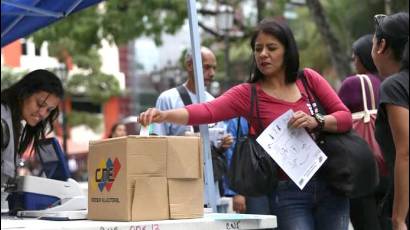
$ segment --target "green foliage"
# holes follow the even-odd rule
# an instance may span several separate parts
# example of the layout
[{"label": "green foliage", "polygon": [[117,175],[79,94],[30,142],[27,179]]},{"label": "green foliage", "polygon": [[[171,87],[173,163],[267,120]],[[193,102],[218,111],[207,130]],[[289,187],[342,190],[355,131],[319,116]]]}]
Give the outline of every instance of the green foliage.
[{"label": "green foliage", "polygon": [[327,17],[342,46],[348,51],[347,54],[350,55],[350,48],[353,41],[365,34],[372,33],[374,28],[373,17],[376,14],[384,12],[384,1],[378,0],[379,1],[371,0],[365,0],[358,2],[354,0],[346,0],[342,1],[336,0],[326,0],[328,1],[323,1]]},{"label": "green foliage", "polygon": [[409,1],[407,0],[393,0],[392,2],[391,0],[392,7],[392,11],[394,12],[398,12],[403,11],[408,12],[409,10]]},{"label": "green foliage", "polygon": [[92,7],[82,11],[68,17],[58,22],[40,30],[33,34],[34,41],[38,46],[44,41],[50,42],[49,50],[51,55],[57,57],[60,61],[63,60],[66,54],[63,52],[68,52],[72,57],[79,53],[87,53],[89,49],[96,47],[100,47],[100,43],[101,37],[99,32],[101,24],[102,16],[96,9],[96,7]]},{"label": "green foliage", "polygon": [[13,84],[17,82],[19,80],[26,74],[29,72],[27,71],[16,71],[13,69],[7,68],[9,67],[2,66],[1,71],[1,90],[2,90],[9,87]]},{"label": "green foliage", "polygon": [[101,117],[96,114],[86,112],[72,111],[71,112],[67,114],[67,118],[68,124],[71,128],[72,127],[80,125],[85,125],[89,127],[95,131],[97,131],[102,121]]},{"label": "green foliage", "polygon": [[111,75],[109,75],[99,72],[93,72],[86,75],[78,74],[71,76],[66,85],[66,89],[69,95],[83,95],[87,97],[92,102],[98,104],[108,101],[111,97],[115,96],[119,96],[121,93],[118,81]]},{"label": "green foliage", "polygon": [[161,44],[161,33],[164,32],[173,34],[183,25],[187,15],[186,0],[172,0],[174,1],[164,0],[147,1],[141,0],[113,0],[105,2],[106,11],[102,17],[102,33],[104,37],[112,38],[117,44],[123,44],[131,40],[144,35],[152,37],[157,44]]},{"label": "green foliage", "polygon": [[103,3],[100,8],[94,7],[81,11],[39,31],[34,34],[34,40],[36,44],[40,44],[44,41],[49,41],[53,43],[59,43],[72,55],[79,53],[87,53],[88,49],[101,46],[100,41],[103,37],[119,45],[127,42],[141,36],[149,36],[153,38],[157,44],[161,44],[161,34],[164,32],[174,34],[184,23],[187,16],[187,8],[185,0],[156,0],[152,1],[136,0],[110,0]]},{"label": "green foliage", "polygon": [[[173,33],[182,26],[187,17],[187,8],[185,0],[155,0],[151,1],[137,0],[111,0],[105,2],[99,7],[92,7],[67,18],[53,25],[41,30],[34,35],[35,40],[38,44],[45,40],[50,41],[50,53],[64,61],[65,52],[69,53],[77,65],[95,72],[101,64],[96,55],[96,51],[100,44],[101,37],[120,45],[142,36],[148,36],[153,38],[157,44],[161,44],[161,36],[162,32]],[[352,0],[322,0],[321,2],[324,8],[326,17],[332,29],[339,41],[344,55],[350,56],[352,42],[362,35],[373,31],[373,14],[384,13],[384,0],[364,0],[360,1]],[[289,20],[300,49],[302,66],[309,66],[321,71],[331,68],[330,54],[305,6],[295,6],[299,19]],[[255,25],[251,24],[253,20],[245,18],[241,29],[244,33],[243,37],[231,42],[231,65],[241,65],[241,69],[234,66],[232,74],[238,75],[249,75],[243,63],[249,62],[249,49],[248,45],[249,35]],[[281,17],[289,0],[258,0],[260,13],[263,17]],[[408,0],[395,0],[391,2],[393,12],[408,11]],[[214,2],[230,4],[236,8],[243,6],[243,0],[215,0]],[[216,51],[219,63],[218,69],[221,73],[224,68],[223,61],[223,48]],[[217,39],[208,39],[202,42],[209,46],[222,41]],[[206,3],[210,0],[197,0],[201,3]],[[222,78],[223,74],[219,73],[217,78]],[[240,74],[236,71],[245,71]]]},{"label": "green foliage", "polygon": [[157,44],[161,44],[161,34],[164,32],[169,33],[173,33],[179,29],[184,23],[187,16],[186,0],[157,0],[153,1],[133,0],[111,0],[105,2],[97,7],[91,7],[68,17],[67,18],[36,32],[33,36],[36,45],[40,45],[43,41],[49,41],[49,51],[50,55],[56,57],[60,62],[64,62],[68,56],[72,57],[75,65],[92,73],[90,74],[72,76],[67,85],[68,93],[73,95],[78,94],[83,94],[90,98],[91,102],[102,103],[108,100],[111,96],[120,95],[119,84],[112,76],[100,73],[101,62],[97,51],[101,46],[100,40],[104,38],[117,44],[122,44],[141,36],[151,36]]},{"label": "green foliage", "polygon": [[[319,33],[313,21],[311,20],[307,20],[310,16],[307,8],[299,8],[297,12],[300,17],[294,21],[290,21],[290,25],[294,32],[295,38],[298,45],[300,56],[300,66],[313,68],[317,70],[323,70],[327,67],[331,65],[330,59],[325,45],[322,38]],[[305,23],[299,23],[303,21]]]},{"label": "green foliage", "polygon": [[89,49],[87,53],[83,54],[84,53],[77,53],[79,54],[73,56],[73,62],[80,68],[87,69],[98,70],[100,69],[102,64],[100,58],[98,51],[94,46],[93,48]]},{"label": "green foliage", "polygon": [[[368,33],[372,33],[374,28],[373,21],[373,15],[384,11],[384,1],[380,0],[364,0],[360,2],[353,0],[346,0],[342,1],[336,0],[325,0],[321,2],[324,8],[324,12],[332,31],[340,42],[341,48],[344,55],[351,56],[351,44],[359,37]],[[332,65],[329,52],[316,26],[313,22],[312,17],[306,7],[295,7],[298,14],[298,18],[294,20],[290,20],[290,24],[296,38],[299,48],[301,59],[301,66],[312,67],[322,72],[332,67]]]}]

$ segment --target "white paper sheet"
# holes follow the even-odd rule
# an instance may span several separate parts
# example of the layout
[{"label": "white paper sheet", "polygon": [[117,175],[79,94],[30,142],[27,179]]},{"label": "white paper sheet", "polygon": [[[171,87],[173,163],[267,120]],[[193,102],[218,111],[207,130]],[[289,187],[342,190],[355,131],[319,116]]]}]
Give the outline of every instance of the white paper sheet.
[{"label": "white paper sheet", "polygon": [[213,128],[209,128],[209,140],[212,144],[212,145],[216,147],[220,147],[223,138],[226,134],[226,129],[218,127],[211,127]]},{"label": "white paper sheet", "polygon": [[142,126],[141,124],[140,133],[139,135],[142,136],[149,136],[150,134],[151,125],[146,126]]},{"label": "white paper sheet", "polygon": [[327,158],[325,154],[320,149],[309,135],[306,130],[302,128],[296,129],[292,128],[288,128],[288,123],[294,112],[289,110],[271,123],[262,133],[257,139],[257,141],[291,179],[297,184],[300,189],[303,189],[308,182],[325,161]]}]

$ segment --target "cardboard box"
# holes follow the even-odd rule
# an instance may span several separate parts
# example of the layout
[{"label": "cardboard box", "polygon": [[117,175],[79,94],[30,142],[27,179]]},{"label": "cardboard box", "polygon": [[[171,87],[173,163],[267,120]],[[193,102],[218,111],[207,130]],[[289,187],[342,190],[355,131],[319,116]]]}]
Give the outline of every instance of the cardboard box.
[{"label": "cardboard box", "polygon": [[173,219],[199,218],[203,217],[204,211],[204,199],[203,201],[204,183],[202,178],[200,179],[168,179],[169,204],[170,212],[170,218]]},{"label": "cardboard box", "polygon": [[[135,136],[117,138],[91,142],[88,158],[89,185],[88,196],[88,218],[96,220],[117,220],[121,221],[142,220],[144,219],[133,219],[136,215],[132,216],[133,211],[132,208],[134,192],[135,188],[141,189],[145,187],[135,183],[141,181],[140,177],[159,177],[166,178],[166,163],[167,141],[166,137],[154,137],[146,138]],[[152,179],[151,184],[158,183],[159,191],[163,191],[162,184],[158,181]]]},{"label": "cardboard box", "polygon": [[204,201],[203,160],[202,143],[199,137],[195,136],[186,136],[182,137],[178,136],[168,136],[167,168],[168,188],[170,217],[172,219],[178,219],[199,218],[203,217],[204,211]]},{"label": "cardboard box", "polygon": [[135,186],[132,207],[132,220],[163,220],[169,218],[169,206],[167,180],[165,177],[142,177],[135,180]]},{"label": "cardboard box", "polygon": [[[157,136],[151,137],[129,136],[125,137],[90,142],[90,151],[88,157],[89,186],[88,193],[88,218],[95,220],[133,221],[169,219],[171,209],[175,214],[175,218],[192,218],[202,216],[203,210],[202,149],[199,137],[161,137]],[[189,182],[167,182],[167,176],[173,179],[186,180]],[[168,188],[173,190],[170,194]],[[185,191],[181,195],[179,191]],[[169,209],[171,203],[173,208]]]},{"label": "cardboard box", "polygon": [[176,179],[198,179],[203,177],[202,174],[202,143],[199,137],[193,136],[167,136],[167,178]]}]

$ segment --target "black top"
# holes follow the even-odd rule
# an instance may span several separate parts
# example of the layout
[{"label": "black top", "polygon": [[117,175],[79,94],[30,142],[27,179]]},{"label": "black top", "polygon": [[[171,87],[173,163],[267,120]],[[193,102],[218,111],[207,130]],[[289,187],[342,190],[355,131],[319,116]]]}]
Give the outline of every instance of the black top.
[{"label": "black top", "polygon": [[409,71],[403,71],[392,75],[394,76],[389,77],[382,83],[380,91],[380,102],[376,121],[376,125],[375,132],[376,138],[383,152],[390,171],[393,172],[395,155],[395,148],[391,130],[389,125],[388,118],[385,104],[392,104],[403,107],[409,109]]}]

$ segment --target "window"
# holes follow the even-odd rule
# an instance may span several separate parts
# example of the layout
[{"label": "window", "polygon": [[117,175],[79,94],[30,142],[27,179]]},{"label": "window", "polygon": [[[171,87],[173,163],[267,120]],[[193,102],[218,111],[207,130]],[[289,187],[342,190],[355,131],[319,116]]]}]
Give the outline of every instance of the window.
[{"label": "window", "polygon": [[40,48],[42,47],[35,46],[35,56],[40,56]]},{"label": "window", "polygon": [[21,44],[22,51],[22,55],[27,55],[27,45],[26,41],[23,41]]}]

